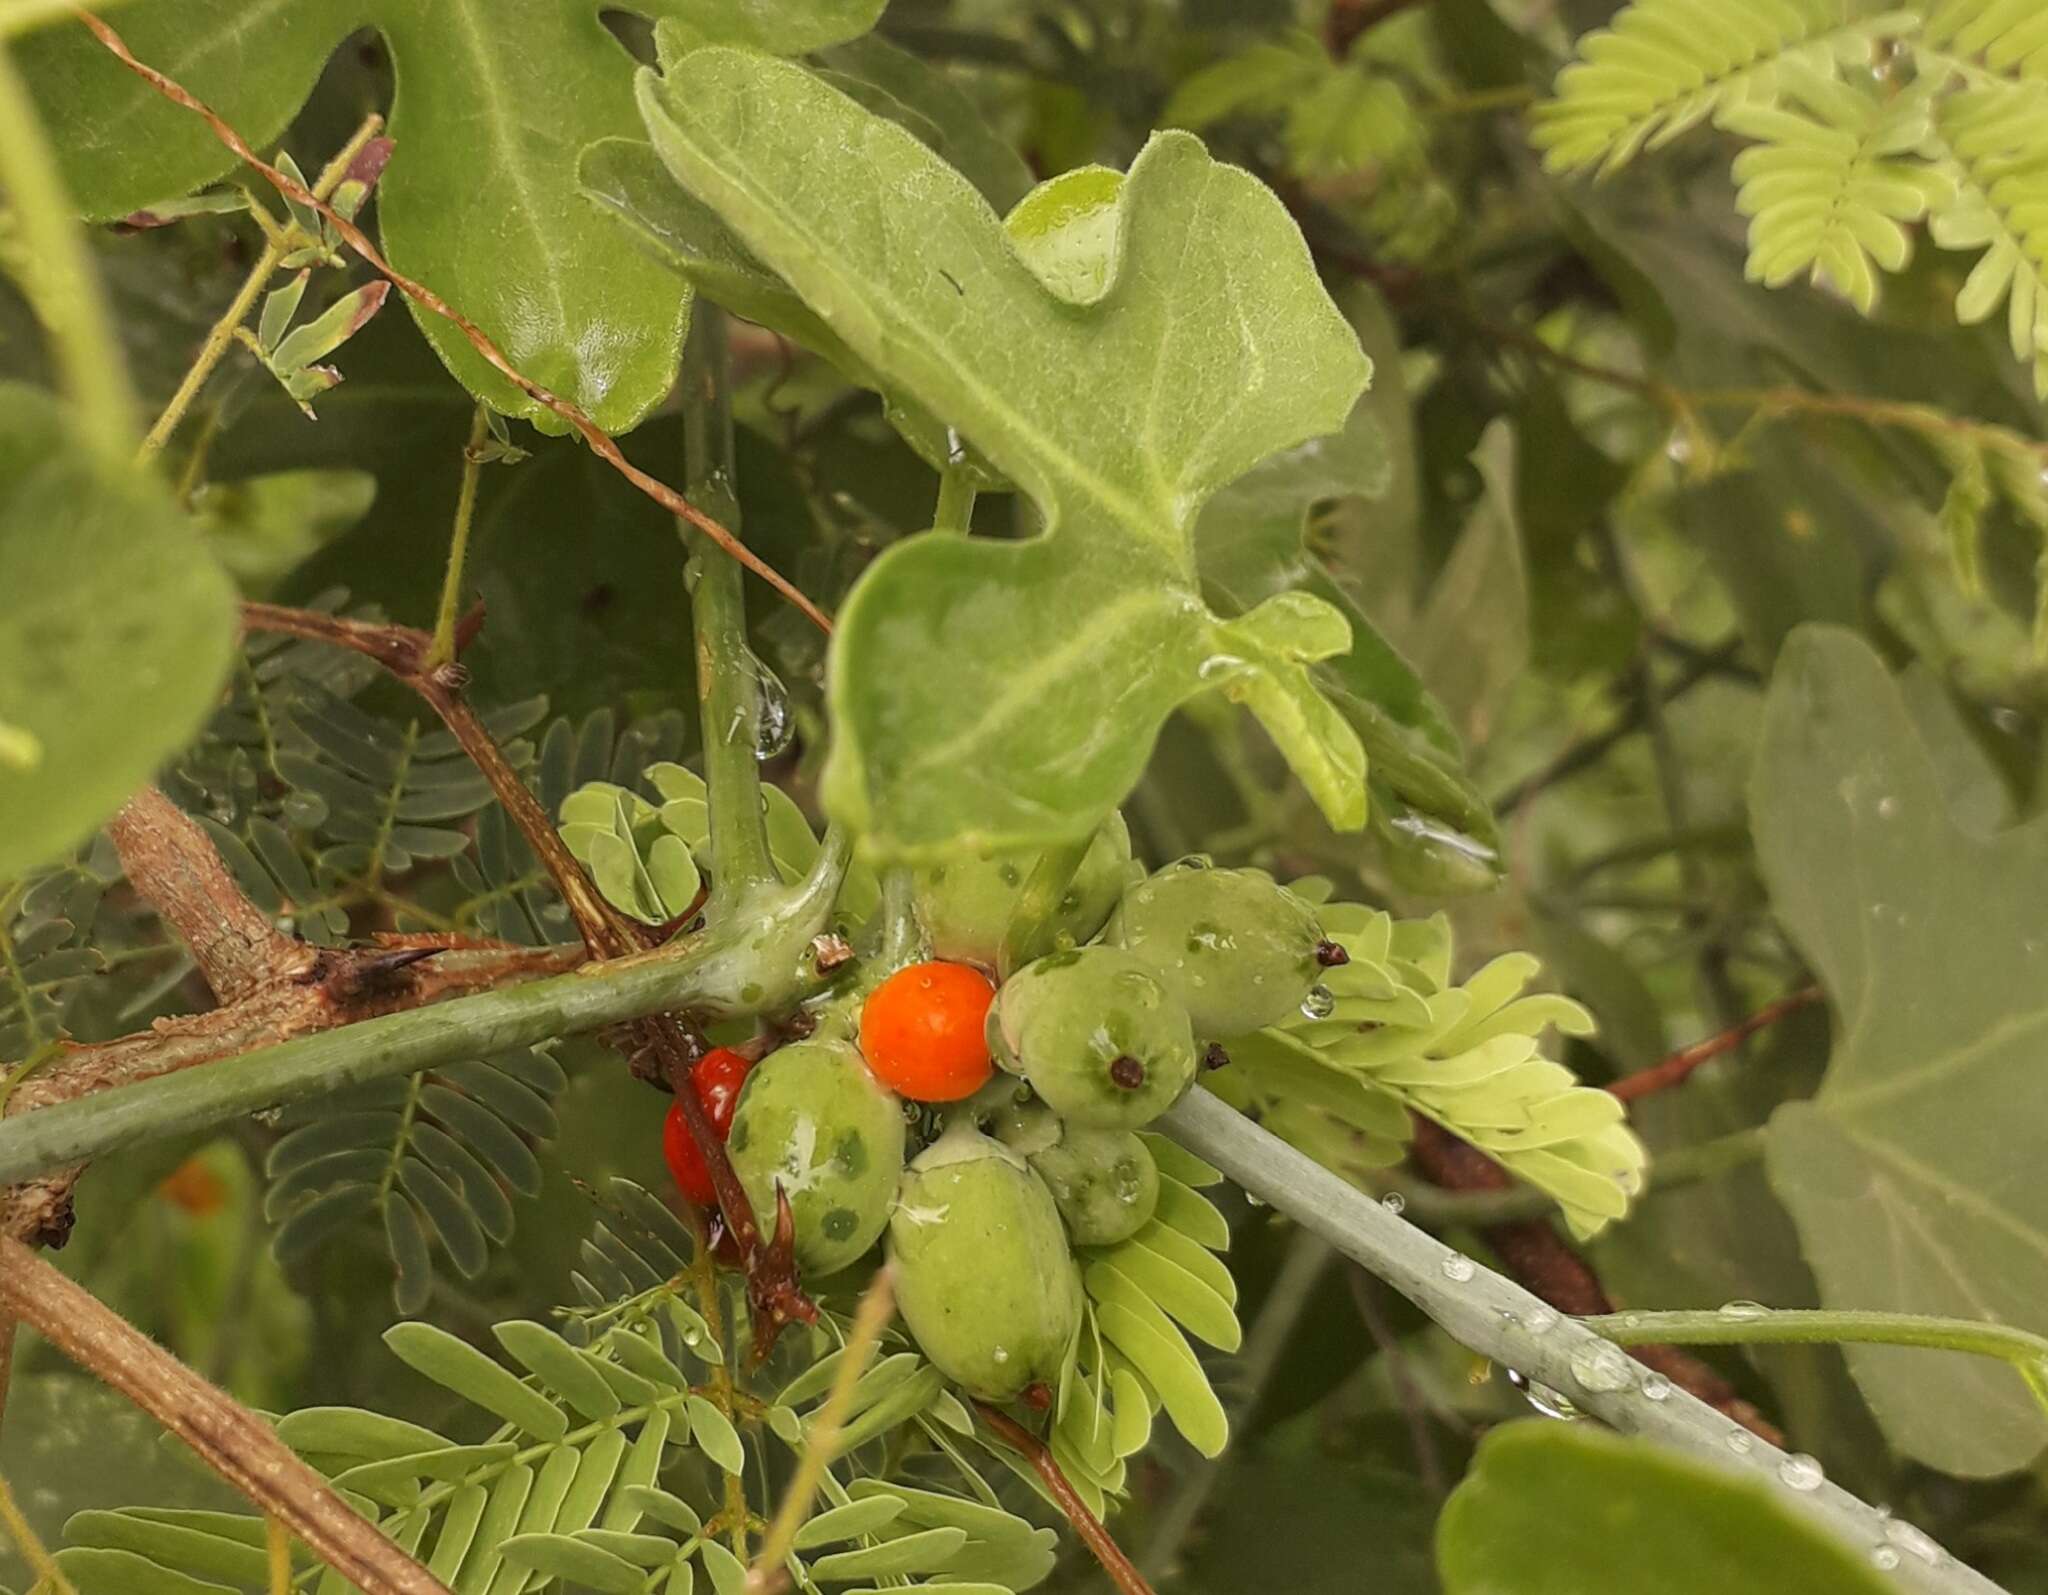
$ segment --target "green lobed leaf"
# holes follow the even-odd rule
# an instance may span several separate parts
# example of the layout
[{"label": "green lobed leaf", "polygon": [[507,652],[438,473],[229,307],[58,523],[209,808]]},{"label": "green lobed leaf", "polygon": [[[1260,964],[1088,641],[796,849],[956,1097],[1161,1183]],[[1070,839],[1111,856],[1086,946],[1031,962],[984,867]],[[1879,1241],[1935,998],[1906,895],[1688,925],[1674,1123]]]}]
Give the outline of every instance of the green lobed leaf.
[{"label": "green lobed leaf", "polygon": [[50,397],[23,387],[0,386],[0,881],[57,858],[81,841],[201,728],[228,668],[236,627],[232,588],[157,483],[122,464],[95,459],[69,432],[65,413]]},{"label": "green lobed leaf", "polygon": [[858,354],[945,419],[1039,504],[1047,533],[1019,544],[916,537],[883,554],[841,611],[831,674],[836,741],[823,786],[828,809],[864,833],[879,856],[930,857],[964,847],[1032,847],[1085,835],[1134,783],[1160,723],[1177,703],[1209,687],[1249,701],[1335,823],[1354,827],[1364,819],[1363,758],[1356,737],[1316,693],[1306,666],[1348,646],[1343,617],[1310,599],[1227,623],[1207,611],[1193,585],[1192,523],[1204,500],[1270,454],[1343,424],[1370,368],[1315,278],[1298,232],[1271,194],[1181,133],[1155,136],[1121,187],[1116,280],[1096,305],[1080,307],[1048,291],[982,197],[910,135],[787,64],[712,50],[640,79],[642,109],[661,159]]},{"label": "green lobed leaf", "polygon": [[[1808,626],[1791,635],[1774,673],[1750,795],[1753,833],[1774,909],[1819,973],[1837,1017],[1836,1045],[1817,1095],[1779,1108],[1767,1125],[1767,1172],[1797,1225],[1825,1306],[1959,1316],[2048,1332],[2048,1201],[2031,1138],[2012,1131],[2048,1112],[2040,1039],[2048,1032],[2048,943],[2038,907],[2048,886],[2048,823],[2038,821],[1991,836],[1958,826],[1905,698],[1870,647],[1846,630]],[[1906,1454],[1950,1472],[1989,1476],[2025,1466],[2048,1440],[2048,1423],[2009,1367],[1981,1359],[1884,1348],[1851,1348],[1848,1360],[1889,1439]]]}]

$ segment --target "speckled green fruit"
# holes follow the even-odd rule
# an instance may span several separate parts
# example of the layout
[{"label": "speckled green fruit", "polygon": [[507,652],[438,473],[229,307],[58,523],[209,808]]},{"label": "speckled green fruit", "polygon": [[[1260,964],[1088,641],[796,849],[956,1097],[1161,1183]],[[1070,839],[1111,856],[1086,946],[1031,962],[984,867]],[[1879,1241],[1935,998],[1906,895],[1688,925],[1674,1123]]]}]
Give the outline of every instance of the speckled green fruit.
[{"label": "speckled green fruit", "polygon": [[[939,958],[995,967],[1009,920],[1041,855],[1027,852],[973,856],[915,872],[915,910]],[[1121,814],[1113,814],[1097,832],[1053,918],[1052,934],[1078,945],[1096,935],[1124,890],[1131,849],[1128,830]]]},{"label": "speckled green fruit", "polygon": [[775,1223],[777,1182],[791,1200],[798,1263],[809,1274],[831,1273],[852,1263],[876,1241],[886,1226],[896,1184],[904,1164],[906,1127],[901,1102],[872,1077],[856,1049],[846,1043],[813,1041],[787,1046],[769,1055],[750,1074],[738,1102],[727,1144],[731,1160],[764,1231]]},{"label": "speckled green fruit", "polygon": [[1099,1129],[1065,1123],[1040,1101],[1010,1106],[993,1126],[997,1138],[1023,1156],[1051,1192],[1076,1246],[1109,1246],[1127,1240],[1150,1220],[1158,1203],[1159,1179],[1156,1163],[1143,1141],[1132,1131]]},{"label": "speckled green fruit", "polygon": [[1026,1077],[1039,1097],[1062,1118],[1094,1128],[1133,1129],[1151,1121],[1175,1102],[1195,1076],[1197,1054],[1189,1015],[1154,971],[1133,955],[1114,947],[1095,945],[1046,956],[1025,967],[1001,987],[987,1026],[992,1050],[1001,1066]]},{"label": "speckled green fruit", "polygon": [[1128,890],[1108,922],[1104,940],[1127,950],[1153,969],[1189,1012],[1198,1035],[1212,1039],[1243,1034],[1280,1022],[1298,1010],[1322,972],[1317,950],[1325,940],[1312,906],[1260,871],[1207,868],[1184,864],[1169,867]]},{"label": "speckled green fruit", "polygon": [[1022,1158],[962,1119],[915,1159],[905,1175],[888,1231],[898,1308],[924,1354],[938,1369],[978,1398],[998,1403],[1014,1400],[1035,1384],[1055,1386],[1068,1345],[1079,1327],[1082,1308],[1080,1280],[1053,1196]]}]

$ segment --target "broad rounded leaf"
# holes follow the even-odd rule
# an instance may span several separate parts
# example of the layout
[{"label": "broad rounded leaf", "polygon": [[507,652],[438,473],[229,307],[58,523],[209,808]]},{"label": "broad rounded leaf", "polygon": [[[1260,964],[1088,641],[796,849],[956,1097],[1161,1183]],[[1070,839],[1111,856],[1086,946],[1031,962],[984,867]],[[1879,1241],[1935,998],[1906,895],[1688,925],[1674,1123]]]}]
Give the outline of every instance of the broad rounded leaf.
[{"label": "broad rounded leaf", "polygon": [[126,466],[94,458],[68,433],[65,412],[47,396],[22,387],[0,387],[0,880],[51,861],[85,838],[202,726],[227,670],[237,625],[230,582],[155,481]]},{"label": "broad rounded leaf", "polygon": [[[2048,935],[2040,905],[2048,894],[2048,821],[1986,837],[1958,825],[1907,702],[1874,651],[1849,631],[1810,626],[1792,634],[1775,670],[1751,792],[1752,829],[1775,911],[1819,972],[1837,1017],[1837,1043],[1818,1094],[1779,1109],[1768,1127],[1768,1175],[1794,1218],[1826,1306],[1958,1316],[2048,1332],[2048,1194],[2029,1127],[2048,1117]],[[1986,1476],[2025,1466],[2048,1439],[2048,1422],[2011,1369],[1983,1358],[1862,1346],[1849,1351],[1850,1365],[1892,1443],[1919,1460],[1951,1472]]]},{"label": "broad rounded leaf", "polygon": [[1659,1595],[1720,1595],[1729,1591],[1807,1591],[1829,1595],[1878,1595],[1895,1587],[1859,1554],[1834,1542],[1796,1507],[1789,1491],[1657,1448],[1584,1427],[1529,1421],[1497,1429],[1482,1443],[1471,1470],[1450,1498],[1438,1522],[1436,1559],[1446,1595],[1583,1595],[1589,1591],[1637,1591]]}]

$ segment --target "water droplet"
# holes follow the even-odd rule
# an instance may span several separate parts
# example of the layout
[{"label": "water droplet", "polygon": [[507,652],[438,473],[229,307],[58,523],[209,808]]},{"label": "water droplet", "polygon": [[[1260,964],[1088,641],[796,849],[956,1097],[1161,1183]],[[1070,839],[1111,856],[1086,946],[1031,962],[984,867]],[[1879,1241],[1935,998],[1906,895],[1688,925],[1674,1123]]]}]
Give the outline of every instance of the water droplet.
[{"label": "water droplet", "polygon": [[1890,1546],[1878,1546],[1871,1551],[1871,1561],[1880,1571],[1892,1571],[1900,1565],[1900,1553]]},{"label": "water droplet", "polygon": [[1559,1323],[1559,1315],[1548,1306],[1538,1306],[1529,1313],[1523,1326],[1533,1335],[1545,1335]]},{"label": "water droplet", "polygon": [[1404,1213],[1406,1205],[1405,1197],[1398,1191],[1386,1193],[1381,1199],[1381,1205],[1388,1212],[1397,1216]]},{"label": "water droplet", "polygon": [[1929,1566],[1940,1563],[1945,1555],[1943,1549],[1930,1537],[1910,1523],[1895,1519],[1886,1522],[1885,1535],[1890,1543]]},{"label": "water droplet", "polygon": [[1725,1443],[1730,1451],[1739,1456],[1747,1456],[1754,1450],[1755,1438],[1747,1429],[1738,1427],[1730,1430],[1726,1437]]},{"label": "water droplet", "polygon": [[1877,805],[1877,813],[1880,818],[1889,820],[1896,817],[1900,809],[1899,801],[1896,797],[1888,795],[1881,798]]},{"label": "water droplet", "polygon": [[1635,1363],[1620,1348],[1605,1340],[1592,1340],[1571,1351],[1569,1363],[1573,1378],[1584,1389],[1593,1393],[1613,1393],[1627,1390],[1635,1383]]},{"label": "water droplet", "polygon": [[1563,1394],[1548,1386],[1530,1379],[1518,1370],[1510,1368],[1506,1371],[1510,1384],[1522,1393],[1532,1409],[1542,1416],[1562,1421],[1573,1421],[1582,1416],[1575,1405]]},{"label": "water droplet", "polygon": [[1304,1017],[1311,1020],[1321,1020],[1329,1018],[1334,1012],[1336,1000],[1334,995],[1327,987],[1317,985],[1312,987],[1302,1001],[1300,1010]]},{"label": "water droplet", "polygon": [[1770,1310],[1758,1302],[1747,1300],[1733,1300],[1723,1304],[1718,1311],[1722,1318],[1743,1321],[1751,1321],[1767,1317]]},{"label": "water droplet", "polygon": [[1445,1257],[1441,1264],[1441,1270],[1446,1278],[1456,1283],[1465,1283],[1472,1280],[1476,1273],[1476,1266],[1471,1259],[1461,1254],[1454,1253]]},{"label": "water droplet", "polygon": [[1624,1325],[1630,1329],[1639,1328],[1642,1323],[1642,1315],[1637,1312],[1624,1313],[1623,1320]]},{"label": "water droplet", "polygon": [[1642,1393],[1646,1399],[1655,1402],[1667,1400],[1672,1390],[1669,1381],[1659,1374],[1651,1373],[1644,1378],[1642,1384]]},{"label": "water droplet", "polygon": [[787,689],[777,674],[763,660],[750,656],[756,680],[758,705],[755,754],[758,760],[772,759],[789,749],[795,735],[795,720],[791,710]]},{"label": "water droplet", "polygon": [[1810,1455],[1801,1453],[1786,1457],[1778,1467],[1778,1477],[1785,1486],[1797,1492],[1805,1493],[1817,1490],[1824,1481],[1824,1472],[1820,1463]]}]

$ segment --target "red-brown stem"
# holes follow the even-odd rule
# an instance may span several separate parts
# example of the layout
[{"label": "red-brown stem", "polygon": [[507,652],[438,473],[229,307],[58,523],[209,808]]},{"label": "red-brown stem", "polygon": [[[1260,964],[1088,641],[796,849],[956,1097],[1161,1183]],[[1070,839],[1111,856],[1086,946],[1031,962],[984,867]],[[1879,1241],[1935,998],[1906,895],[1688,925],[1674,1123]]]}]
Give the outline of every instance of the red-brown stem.
[{"label": "red-brown stem", "polygon": [[28,1324],[80,1366],[102,1379],[192,1448],[206,1464],[255,1505],[281,1522],[333,1569],[369,1595],[451,1595],[446,1586],[347,1504],[330,1484],[288,1448],[269,1423],[193,1371],[18,1242],[0,1236],[0,1314]]},{"label": "red-brown stem", "polygon": [[1632,1101],[1675,1087],[1704,1064],[1740,1046],[1749,1037],[1793,1013],[1822,1000],[1823,994],[1818,986],[1809,986],[1774,1002],[1722,1032],[1670,1055],[1656,1064],[1612,1082],[1606,1089],[1623,1101]]},{"label": "red-brown stem", "polygon": [[362,230],[301,184],[260,158],[225,119],[170,77],[137,59],[114,28],[88,11],[79,11],[78,16],[107,50],[168,100],[204,118],[216,138],[288,198],[321,214],[355,253],[422,309],[453,324],[483,359],[534,402],[560,416],[582,436],[588,446],[643,493],[705,534],[744,566],[758,575],[823,631],[831,632],[831,620],[803,593],[716,520],[691,504],[681,493],[627,461],[615,440],[582,410],[516,369],[484,332],[432,290],[396,271]]},{"label": "red-brown stem", "polygon": [[[1597,1316],[1616,1310],[1591,1265],[1543,1218],[1484,1225],[1479,1232],[1509,1274],[1559,1311],[1576,1317]],[[1417,1116],[1410,1160],[1430,1182],[1449,1190],[1481,1191],[1507,1189],[1514,1183],[1508,1173],[1484,1153],[1434,1123]],[[1628,1347],[1631,1356],[1774,1444],[1782,1440],[1782,1434],[1717,1371],[1690,1353],[1668,1344]]]},{"label": "red-brown stem", "polygon": [[1155,1595],[1150,1585],[1068,1481],[1049,1448],[1014,1419],[979,1400],[974,1405],[979,1416],[1000,1439],[1029,1462],[1083,1542],[1089,1548],[1121,1595]]}]

